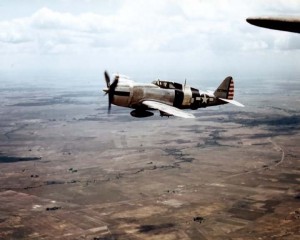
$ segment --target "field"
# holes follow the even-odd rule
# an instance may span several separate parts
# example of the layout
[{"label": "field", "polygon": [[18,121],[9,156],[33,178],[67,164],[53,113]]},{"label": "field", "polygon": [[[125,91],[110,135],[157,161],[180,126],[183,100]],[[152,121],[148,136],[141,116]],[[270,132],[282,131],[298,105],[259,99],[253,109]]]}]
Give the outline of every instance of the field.
[{"label": "field", "polygon": [[162,118],[158,116],[142,119],[131,118],[129,109],[113,107],[111,115],[106,114],[106,99],[98,88],[90,87],[58,88],[26,87],[2,87],[0,91],[0,239],[89,239],[93,240],[150,239],[296,239],[300,238],[300,99],[300,82],[277,82],[272,89],[267,88],[271,81],[259,87],[241,86],[238,100],[245,104],[245,109],[227,105],[195,111],[196,119]]}]

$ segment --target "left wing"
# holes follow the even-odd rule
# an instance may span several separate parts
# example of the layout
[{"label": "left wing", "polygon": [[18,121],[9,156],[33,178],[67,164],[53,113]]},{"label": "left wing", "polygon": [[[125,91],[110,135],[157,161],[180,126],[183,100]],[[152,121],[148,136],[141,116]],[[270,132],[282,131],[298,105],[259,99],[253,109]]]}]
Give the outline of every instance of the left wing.
[{"label": "left wing", "polygon": [[144,101],[141,103],[151,108],[156,109],[169,114],[172,115],[179,117],[186,118],[195,118],[195,116],[193,114],[187,113],[175,107],[159,102],[148,100]]}]

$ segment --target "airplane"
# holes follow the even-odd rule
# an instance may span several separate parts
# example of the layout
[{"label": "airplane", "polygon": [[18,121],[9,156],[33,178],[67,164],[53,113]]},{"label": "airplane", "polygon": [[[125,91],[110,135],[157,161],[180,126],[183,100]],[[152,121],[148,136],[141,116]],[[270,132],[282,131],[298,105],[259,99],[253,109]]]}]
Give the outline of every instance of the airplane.
[{"label": "airplane", "polygon": [[300,18],[298,17],[250,17],[246,19],[247,22],[253,25],[266,28],[277,30],[285,31],[289,32],[300,33]]},{"label": "airplane", "polygon": [[214,92],[210,91],[204,92],[189,86],[186,83],[182,84],[174,82],[161,80],[156,80],[149,84],[136,82],[123,75],[116,74],[112,83],[111,84],[109,75],[106,70],[104,74],[107,88],[103,89],[103,90],[108,97],[108,113],[110,113],[112,104],[119,106],[135,109],[130,114],[134,117],[140,118],[153,116],[155,114],[151,110],[159,110],[161,116],[175,116],[183,118],[196,118],[193,114],[183,111],[183,109],[188,109],[195,110],[199,108],[203,108],[230,103],[240,107],[244,107],[244,105],[234,100],[234,82],[232,77],[225,78],[218,88]]}]

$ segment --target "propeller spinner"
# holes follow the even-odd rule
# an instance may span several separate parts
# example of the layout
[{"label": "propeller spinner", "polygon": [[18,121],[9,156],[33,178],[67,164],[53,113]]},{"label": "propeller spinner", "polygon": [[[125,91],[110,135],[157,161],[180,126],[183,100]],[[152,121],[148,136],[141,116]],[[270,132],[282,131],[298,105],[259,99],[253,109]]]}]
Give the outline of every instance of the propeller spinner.
[{"label": "propeller spinner", "polygon": [[105,95],[108,94],[108,113],[110,113],[111,107],[111,105],[113,101],[115,90],[118,84],[119,78],[119,77],[117,74],[114,79],[114,80],[111,85],[110,83],[110,79],[109,75],[106,70],[104,73],[104,74],[107,87],[107,90],[103,90],[106,92]]}]

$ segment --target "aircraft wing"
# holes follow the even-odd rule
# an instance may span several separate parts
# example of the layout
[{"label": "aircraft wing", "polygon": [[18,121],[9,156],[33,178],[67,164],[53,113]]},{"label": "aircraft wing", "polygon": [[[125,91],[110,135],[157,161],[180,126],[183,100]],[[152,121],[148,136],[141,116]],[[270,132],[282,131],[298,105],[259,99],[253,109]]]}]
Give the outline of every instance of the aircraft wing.
[{"label": "aircraft wing", "polygon": [[183,111],[177,108],[163,103],[150,100],[145,100],[147,101],[143,101],[142,103],[150,108],[159,110],[168,114],[183,118],[195,118],[195,116],[194,115]]},{"label": "aircraft wing", "polygon": [[300,33],[300,18],[298,17],[251,17],[246,19],[247,22],[253,25],[266,28],[278,30],[291,32]]}]

